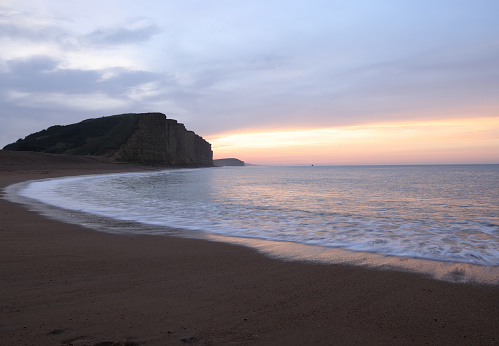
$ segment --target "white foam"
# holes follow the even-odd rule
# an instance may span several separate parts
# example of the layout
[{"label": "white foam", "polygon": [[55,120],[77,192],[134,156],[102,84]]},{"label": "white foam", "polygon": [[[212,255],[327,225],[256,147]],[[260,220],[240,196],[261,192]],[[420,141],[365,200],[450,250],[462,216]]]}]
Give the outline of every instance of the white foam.
[{"label": "white foam", "polygon": [[444,213],[435,213],[423,220],[414,219],[400,212],[387,209],[385,213],[351,213],[344,210],[338,211],[312,209],[297,208],[300,203],[262,205],[257,203],[260,199],[245,200],[244,195],[225,197],[213,177],[214,172],[179,170],[147,173],[133,173],[76,177],[31,182],[22,186],[18,193],[24,197],[34,199],[46,204],[73,211],[82,212],[123,221],[131,221],[160,227],[154,234],[169,233],[172,228],[205,232],[234,239],[257,239],[318,246],[322,248],[331,248],[403,258],[415,258],[493,267],[499,265],[499,227],[497,219],[478,215],[472,219],[467,218],[457,219]]}]

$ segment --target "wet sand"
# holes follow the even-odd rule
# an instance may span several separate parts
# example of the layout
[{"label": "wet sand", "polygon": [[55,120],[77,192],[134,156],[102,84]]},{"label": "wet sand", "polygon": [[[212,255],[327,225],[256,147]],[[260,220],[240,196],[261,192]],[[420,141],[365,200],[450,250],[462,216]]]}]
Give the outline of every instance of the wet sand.
[{"label": "wet sand", "polygon": [[[499,344],[499,286],[449,283],[410,273],[375,270],[343,265],[319,264],[271,259],[247,247],[201,240],[154,236],[136,236],[107,234],[51,220],[29,211],[24,206],[0,199],[0,345],[98,345],[177,345],[193,344],[204,345],[238,344],[247,345],[350,345],[484,345]],[[59,176],[141,170],[139,167],[109,164],[94,159],[24,153],[9,153],[0,151],[0,188],[21,181]]]}]

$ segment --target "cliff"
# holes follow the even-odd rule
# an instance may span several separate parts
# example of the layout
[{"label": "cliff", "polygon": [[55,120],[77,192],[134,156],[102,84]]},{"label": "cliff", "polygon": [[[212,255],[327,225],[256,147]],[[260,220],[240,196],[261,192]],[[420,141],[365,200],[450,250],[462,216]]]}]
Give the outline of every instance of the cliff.
[{"label": "cliff", "polygon": [[28,136],[4,147],[4,150],[31,151],[62,154],[103,156],[113,161],[136,163],[151,165],[162,165],[182,167],[207,167],[213,165],[211,144],[193,132],[186,129],[184,125],[172,119],[167,119],[163,113],[146,113],[136,114],[132,113],[85,120],[79,123],[65,126],[54,126]]}]

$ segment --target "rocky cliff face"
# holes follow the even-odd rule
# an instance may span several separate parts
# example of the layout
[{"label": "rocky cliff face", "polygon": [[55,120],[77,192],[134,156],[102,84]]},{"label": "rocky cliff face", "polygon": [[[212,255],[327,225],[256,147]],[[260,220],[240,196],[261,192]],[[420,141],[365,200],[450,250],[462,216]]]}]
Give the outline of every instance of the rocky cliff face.
[{"label": "rocky cliff face", "polygon": [[137,162],[145,164],[166,164],[174,166],[189,167],[199,166],[204,167],[213,165],[213,154],[211,148],[211,144],[207,142],[201,137],[191,131],[186,130],[185,126],[172,119],[167,119],[165,115],[161,113],[138,114],[137,129],[119,149],[114,155],[117,160],[128,162]]},{"label": "rocky cliff face", "polygon": [[54,153],[86,155],[98,155],[105,156],[115,161],[136,163],[152,165],[165,165],[183,167],[207,167],[213,165],[213,153],[211,149],[211,144],[193,132],[186,130],[185,126],[172,119],[167,119],[163,113],[143,113],[141,114],[125,114],[86,120],[80,123],[64,126],[54,126],[50,128],[28,136],[24,139],[6,146],[4,150],[24,150]]}]

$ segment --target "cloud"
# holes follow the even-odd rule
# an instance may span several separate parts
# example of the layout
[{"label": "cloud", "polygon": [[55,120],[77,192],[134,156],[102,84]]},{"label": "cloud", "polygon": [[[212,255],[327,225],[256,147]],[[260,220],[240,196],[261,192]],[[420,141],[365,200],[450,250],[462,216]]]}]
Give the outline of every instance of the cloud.
[{"label": "cloud", "polygon": [[86,35],[85,34],[85,39],[94,44],[105,45],[113,45],[134,44],[150,40],[155,35],[159,34],[161,31],[157,25],[144,20],[131,20],[131,23],[116,27],[100,28]]},{"label": "cloud", "polygon": [[59,40],[63,37],[67,37],[65,31],[57,27],[25,22],[23,23],[12,23],[4,22],[0,21],[0,38],[7,38],[13,40],[33,41],[38,40],[48,40],[59,39]]},{"label": "cloud", "polygon": [[163,94],[160,83],[156,81],[157,82],[152,82],[140,84],[139,85],[128,88],[126,95],[131,99],[138,101],[142,101],[145,99]]},{"label": "cloud", "polygon": [[50,23],[51,22],[29,11],[18,11],[0,7],[0,38],[18,39],[27,40],[40,40],[56,38],[63,36],[66,36],[66,32],[59,27]]},{"label": "cloud", "polygon": [[5,7],[0,7],[0,45],[2,49],[0,56],[0,71],[5,69],[6,62],[16,60],[27,60],[40,56],[44,56],[58,60],[58,68],[83,69],[91,70],[116,67],[131,69],[145,69],[144,55],[137,53],[136,46],[148,41],[154,36],[160,33],[161,29],[152,21],[144,17],[134,17],[121,21],[122,25],[111,22],[96,29],[90,25],[90,31],[85,30],[83,26],[76,25],[73,19],[63,18],[48,14],[38,13],[34,9],[23,11],[9,9]]},{"label": "cloud", "polygon": [[160,111],[165,109],[151,109],[148,102],[154,98],[158,98],[164,89],[168,89],[176,82],[170,75],[137,70],[129,70],[121,68],[115,68],[99,70],[60,69],[58,60],[50,57],[34,57],[30,59],[8,61],[6,71],[0,71],[0,95],[2,131],[0,138],[2,146],[28,134],[56,124],[67,124],[80,121],[85,118],[129,112]]},{"label": "cloud", "polygon": [[149,2],[145,4],[134,1],[106,2],[94,0],[84,2],[29,1],[17,0],[0,10],[0,100],[3,114],[18,114],[20,119],[37,116],[41,128],[57,123],[53,115],[58,114],[64,122],[123,112],[160,111],[183,122],[202,135],[251,130],[314,129],[397,121],[489,117],[498,113],[499,75],[499,45],[497,39],[497,4],[479,0],[470,4],[461,1],[355,2],[343,1],[289,2],[279,1],[225,2]]},{"label": "cloud", "polygon": [[[143,71],[129,70],[120,68],[97,70],[60,69],[58,60],[48,57],[34,57],[34,58],[23,60],[15,60],[8,63],[8,71],[0,74],[0,90],[6,91],[10,89],[33,92],[54,92],[75,93],[92,93],[99,90],[114,94],[123,94],[129,87],[163,78],[160,74]],[[106,74],[113,77],[103,78]]]},{"label": "cloud", "polygon": [[50,93],[45,92],[34,94],[26,93],[12,92],[7,95],[7,99],[14,101],[14,103],[28,107],[42,109],[49,109],[61,107],[68,110],[74,110],[85,111],[90,110],[94,111],[99,110],[105,111],[110,109],[123,108],[130,104],[126,100],[112,97],[103,93],[98,92],[85,94],[72,94],[52,92]]}]

